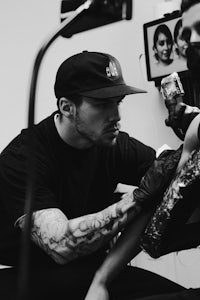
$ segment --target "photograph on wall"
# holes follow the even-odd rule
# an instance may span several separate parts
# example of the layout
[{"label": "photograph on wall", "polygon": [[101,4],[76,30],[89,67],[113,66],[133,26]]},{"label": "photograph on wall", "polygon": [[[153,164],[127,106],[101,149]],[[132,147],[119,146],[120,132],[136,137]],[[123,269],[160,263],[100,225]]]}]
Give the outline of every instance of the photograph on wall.
[{"label": "photograph on wall", "polygon": [[187,46],[186,42],[181,38],[182,23],[182,19],[180,15],[176,15],[176,17],[167,17],[155,20],[151,22],[143,24],[144,37],[145,55],[146,59],[147,77],[149,81],[153,81],[166,76],[174,72],[186,72],[187,70],[186,52]]}]

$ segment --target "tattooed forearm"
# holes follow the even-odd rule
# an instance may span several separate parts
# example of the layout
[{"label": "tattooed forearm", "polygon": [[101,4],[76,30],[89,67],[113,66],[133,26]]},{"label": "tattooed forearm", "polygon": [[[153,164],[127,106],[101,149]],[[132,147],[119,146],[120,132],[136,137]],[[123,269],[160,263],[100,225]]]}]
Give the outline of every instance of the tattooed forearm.
[{"label": "tattooed forearm", "polygon": [[[69,220],[67,218],[60,209],[54,208],[46,209],[34,212],[32,217],[33,219],[31,234],[32,240],[54,259],[57,263],[64,264],[76,258],[93,252],[105,244],[123,228],[129,220],[127,211],[132,210],[132,216],[137,213],[132,195],[125,197],[120,201],[99,212]],[[23,229],[25,216],[18,221],[18,226]]]},{"label": "tattooed forearm", "polygon": [[[53,208],[51,209],[46,209],[37,211],[33,213],[32,217],[32,221],[31,236],[32,240],[48,254],[58,263],[63,264],[67,261],[60,255],[58,249],[61,248],[64,240],[62,239],[64,238],[68,223],[68,220],[64,214],[58,209]],[[21,217],[17,224],[22,230],[24,228],[25,216]],[[65,246],[66,252],[70,252]]]}]

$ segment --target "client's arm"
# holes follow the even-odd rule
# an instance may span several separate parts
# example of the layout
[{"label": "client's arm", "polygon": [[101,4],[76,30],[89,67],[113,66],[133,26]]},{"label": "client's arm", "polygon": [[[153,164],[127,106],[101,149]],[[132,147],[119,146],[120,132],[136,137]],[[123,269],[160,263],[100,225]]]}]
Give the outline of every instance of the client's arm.
[{"label": "client's arm", "polygon": [[90,287],[86,296],[85,300],[108,300],[109,298],[107,287],[109,284],[121,271],[126,264],[141,251],[139,246],[140,242],[140,236],[149,220],[153,210],[149,211],[144,211],[139,214],[134,220],[134,221],[129,224],[118,239],[116,243],[95,275],[92,283]]}]

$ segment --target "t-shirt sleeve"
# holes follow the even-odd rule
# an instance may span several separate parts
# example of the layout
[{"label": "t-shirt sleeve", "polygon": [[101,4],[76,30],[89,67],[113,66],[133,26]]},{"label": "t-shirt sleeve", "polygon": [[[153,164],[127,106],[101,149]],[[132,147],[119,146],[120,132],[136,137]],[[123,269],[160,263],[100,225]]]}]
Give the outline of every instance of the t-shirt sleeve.
[{"label": "t-shirt sleeve", "polygon": [[[1,205],[3,205],[5,213],[6,213],[14,224],[16,220],[24,214],[25,210],[25,203],[30,196],[30,191],[28,181],[28,168],[27,161],[24,154],[23,147],[16,147],[16,143],[14,143],[3,151],[0,157],[0,197]],[[53,193],[49,187],[48,176],[48,169],[45,165],[45,161],[42,161],[38,158],[36,158],[36,171],[36,178],[33,191],[33,210],[38,210],[53,207],[58,207]]]}]

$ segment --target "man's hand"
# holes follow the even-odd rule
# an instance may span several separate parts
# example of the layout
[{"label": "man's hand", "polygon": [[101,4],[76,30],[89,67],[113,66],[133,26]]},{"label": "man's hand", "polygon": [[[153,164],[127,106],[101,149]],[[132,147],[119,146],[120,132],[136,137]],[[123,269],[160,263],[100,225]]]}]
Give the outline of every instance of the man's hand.
[{"label": "man's hand", "polygon": [[182,140],[184,140],[185,134],[191,122],[194,118],[196,115],[200,113],[200,109],[199,108],[194,106],[190,106],[182,102],[177,102],[177,104],[173,104],[169,105],[169,103],[165,103],[169,113],[168,117],[165,121],[166,126],[167,126],[171,127],[177,136]]},{"label": "man's hand", "polygon": [[133,197],[133,192],[127,192],[129,193],[124,193],[121,198],[121,200],[116,203],[116,213],[118,216],[123,215],[130,209],[133,207],[135,207],[136,204]]}]

